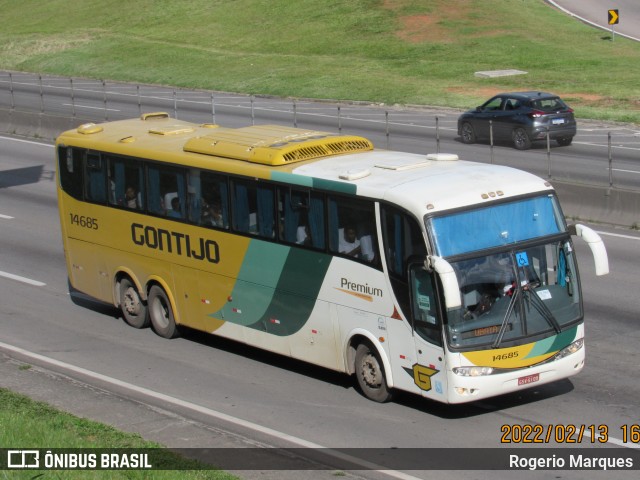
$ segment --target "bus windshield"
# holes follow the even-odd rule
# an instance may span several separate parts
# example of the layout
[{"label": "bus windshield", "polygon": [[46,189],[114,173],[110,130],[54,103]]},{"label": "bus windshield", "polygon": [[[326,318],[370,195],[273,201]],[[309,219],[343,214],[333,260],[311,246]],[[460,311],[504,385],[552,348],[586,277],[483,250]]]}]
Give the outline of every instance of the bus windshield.
[{"label": "bus windshield", "polygon": [[[431,219],[430,224],[432,237],[440,254],[452,256],[449,260],[458,278],[462,303],[462,307],[447,313],[447,333],[450,346],[456,349],[505,347],[531,340],[532,336],[543,337],[558,334],[582,318],[580,292],[572,245],[568,235],[561,235],[565,228],[553,196],[541,196]],[[465,233],[469,223],[475,225],[474,234]],[[479,227],[481,221],[485,226]]]},{"label": "bus windshield", "polygon": [[430,230],[437,256],[449,257],[537,238],[567,231],[555,196],[551,195],[544,195],[459,212],[430,219]]}]

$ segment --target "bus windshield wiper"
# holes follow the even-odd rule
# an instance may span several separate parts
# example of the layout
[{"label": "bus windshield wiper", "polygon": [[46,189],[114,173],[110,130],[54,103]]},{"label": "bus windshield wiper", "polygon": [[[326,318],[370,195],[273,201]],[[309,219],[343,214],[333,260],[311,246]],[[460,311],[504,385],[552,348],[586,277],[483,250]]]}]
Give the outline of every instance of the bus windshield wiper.
[{"label": "bus windshield wiper", "polygon": [[506,331],[508,321],[517,303],[517,299],[521,296],[521,292],[520,288],[516,288],[512,295],[509,303],[503,320],[499,331],[495,341],[492,346],[492,348],[498,348]]},{"label": "bus windshield wiper", "polygon": [[532,304],[536,310],[556,331],[556,333],[561,333],[561,327],[552,312],[534,290],[537,285],[531,283],[523,287],[523,290]]}]

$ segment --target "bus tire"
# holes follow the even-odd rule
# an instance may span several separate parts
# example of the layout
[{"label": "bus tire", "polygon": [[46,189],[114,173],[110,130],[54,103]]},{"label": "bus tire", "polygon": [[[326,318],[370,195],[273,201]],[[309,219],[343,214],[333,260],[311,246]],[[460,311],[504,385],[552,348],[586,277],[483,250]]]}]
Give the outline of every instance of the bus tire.
[{"label": "bus tire", "polygon": [[149,316],[153,330],[159,336],[169,339],[177,337],[179,334],[174,318],[174,314],[168,297],[165,291],[159,285],[155,285],[150,288],[148,299],[148,304]]},{"label": "bus tire", "polygon": [[128,277],[123,277],[119,283],[119,291],[120,307],[125,321],[131,326],[139,329],[149,327],[149,318],[147,310],[147,306],[142,299],[135,285]]},{"label": "bus tire", "polygon": [[394,395],[387,385],[384,369],[378,353],[370,344],[362,342],[357,346],[355,358],[355,372],[358,384],[362,392],[367,398],[380,403],[384,403],[390,401]]}]

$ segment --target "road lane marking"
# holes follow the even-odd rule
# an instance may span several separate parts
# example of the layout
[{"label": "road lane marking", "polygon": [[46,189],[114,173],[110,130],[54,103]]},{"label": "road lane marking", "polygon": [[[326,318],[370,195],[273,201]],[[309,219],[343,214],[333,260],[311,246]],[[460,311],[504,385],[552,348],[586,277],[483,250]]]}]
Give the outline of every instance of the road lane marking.
[{"label": "road lane marking", "polygon": [[32,360],[36,360],[47,365],[51,365],[115,386],[133,391],[152,398],[215,418],[292,443],[305,448],[322,449],[324,453],[363,467],[364,469],[377,471],[401,480],[420,480],[418,478],[396,470],[389,470],[381,466],[323,446],[270,428],[199,405],[148,389],[82,368],[11,345],[0,342],[0,348],[15,353]]},{"label": "road lane marking", "polygon": [[0,277],[2,277],[10,279],[35,286],[44,286],[47,284],[45,283],[20,276],[9,273],[8,272],[0,271]]},{"label": "road lane marking", "polygon": [[92,109],[104,111],[105,110],[110,111],[119,112],[122,110],[116,109],[90,106],[82,105],[75,104],[75,105],[66,103],[61,105],[66,106],[70,106],[75,108],[79,108]]},{"label": "road lane marking", "polygon": [[28,143],[33,145],[44,146],[51,148],[55,147],[54,146],[53,144],[33,141],[11,137],[7,137],[2,135],[0,135],[0,139],[24,143]]},{"label": "road lane marking", "polygon": [[14,217],[6,215],[0,214],[0,218],[3,219],[13,219]]},{"label": "road lane marking", "polygon": [[633,236],[621,234],[611,233],[599,231],[596,231],[597,234],[603,235],[617,237],[634,240],[640,240],[640,237]]}]

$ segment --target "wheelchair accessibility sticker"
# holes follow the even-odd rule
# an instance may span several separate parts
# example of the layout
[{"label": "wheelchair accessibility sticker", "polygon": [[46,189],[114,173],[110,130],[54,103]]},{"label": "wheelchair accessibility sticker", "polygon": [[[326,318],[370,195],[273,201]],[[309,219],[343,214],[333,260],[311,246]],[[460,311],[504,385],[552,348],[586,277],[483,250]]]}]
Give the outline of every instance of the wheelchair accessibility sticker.
[{"label": "wheelchair accessibility sticker", "polygon": [[528,257],[526,252],[518,252],[520,253],[516,253],[516,259],[518,267],[524,267],[529,265],[529,262]]}]

